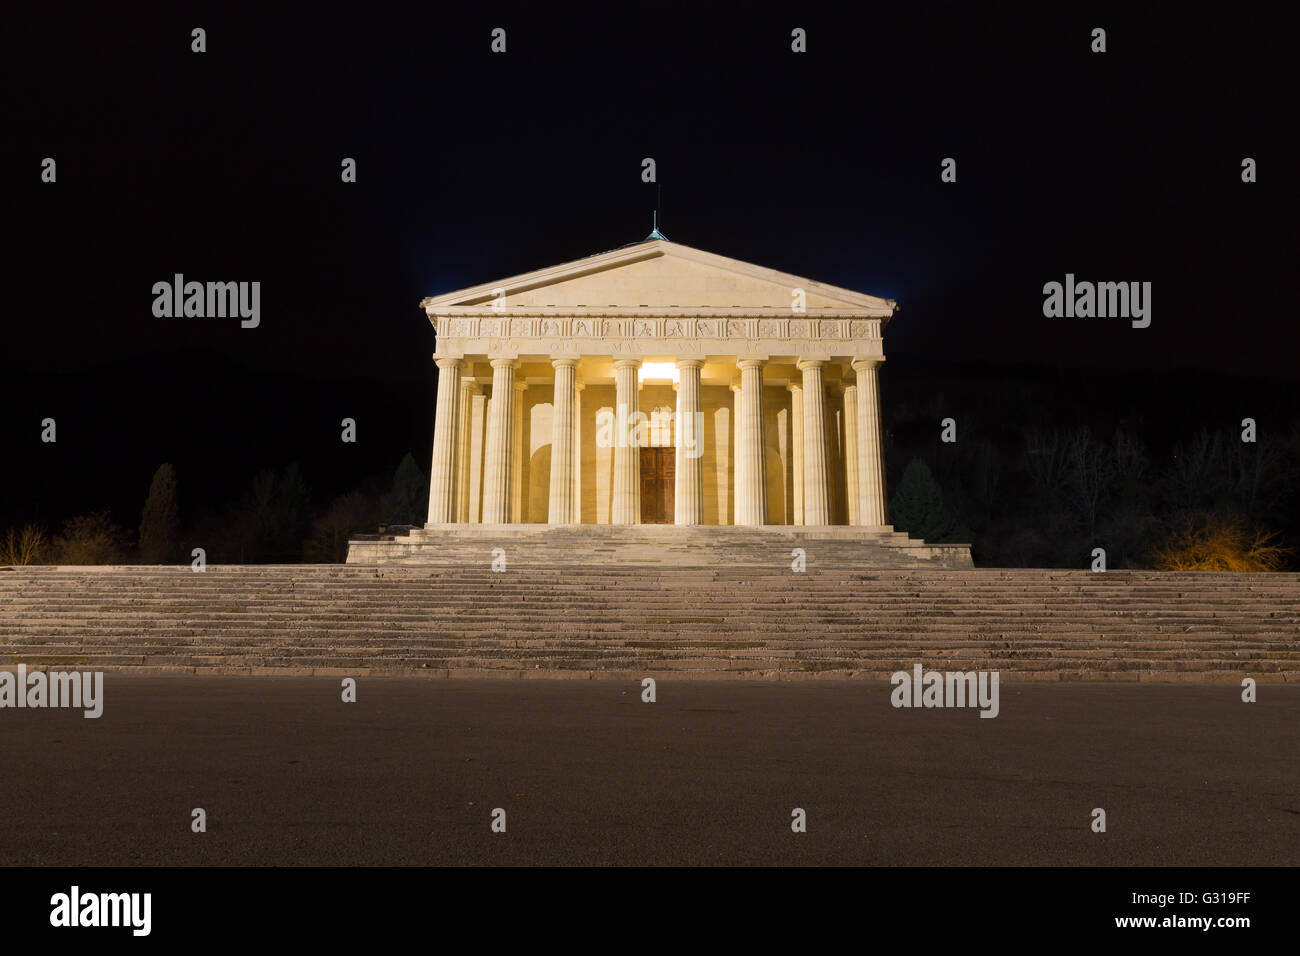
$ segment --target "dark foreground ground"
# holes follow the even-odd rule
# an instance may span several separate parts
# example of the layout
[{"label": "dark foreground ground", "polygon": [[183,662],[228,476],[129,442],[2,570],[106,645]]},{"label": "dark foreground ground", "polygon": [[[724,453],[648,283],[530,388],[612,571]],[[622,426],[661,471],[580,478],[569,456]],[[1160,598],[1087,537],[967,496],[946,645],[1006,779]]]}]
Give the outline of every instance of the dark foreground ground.
[{"label": "dark foreground ground", "polygon": [[[1236,685],[1003,684],[1000,717],[980,720],[975,710],[895,710],[886,683],[659,682],[657,703],[642,703],[637,682],[360,679],[357,704],[340,702],[339,680],[324,678],[136,677],[108,674],[103,718],[85,720],[78,711],[0,709],[0,861],[7,865],[272,864],[908,864],[1293,865],[1300,862],[1300,687],[1264,684],[1257,704],[1242,704]],[[207,810],[208,832],[191,833],[191,809]],[[791,833],[791,810],[807,810],[807,833]],[[1107,811],[1107,833],[1088,827],[1094,807]],[[507,833],[490,831],[493,808],[506,810]]]}]

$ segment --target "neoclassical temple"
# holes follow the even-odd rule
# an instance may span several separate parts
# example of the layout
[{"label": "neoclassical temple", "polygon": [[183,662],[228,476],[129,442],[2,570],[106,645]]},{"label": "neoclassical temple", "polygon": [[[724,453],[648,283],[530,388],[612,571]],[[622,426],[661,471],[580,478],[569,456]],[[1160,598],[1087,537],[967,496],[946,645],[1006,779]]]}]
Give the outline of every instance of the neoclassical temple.
[{"label": "neoclassical temple", "polygon": [[428,518],[430,525],[503,524],[852,525],[884,529],[887,521],[878,386],[884,327],[897,307],[894,301],[854,292],[669,242],[656,231],[647,240],[583,259],[423,300],[421,304],[435,329],[438,384]]}]

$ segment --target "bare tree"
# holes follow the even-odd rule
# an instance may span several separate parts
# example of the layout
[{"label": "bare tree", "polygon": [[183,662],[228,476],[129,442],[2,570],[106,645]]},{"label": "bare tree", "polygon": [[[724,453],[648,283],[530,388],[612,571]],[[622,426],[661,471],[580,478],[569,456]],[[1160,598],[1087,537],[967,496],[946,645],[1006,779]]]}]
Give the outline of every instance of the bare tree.
[{"label": "bare tree", "polygon": [[1099,510],[1119,474],[1119,467],[1115,449],[1093,439],[1087,429],[1074,430],[1065,442],[1064,459],[1064,486],[1070,506],[1078,516],[1087,532],[1088,540],[1092,541],[1095,535]]},{"label": "bare tree", "polygon": [[1212,504],[1228,490],[1227,466],[1222,435],[1202,429],[1190,443],[1176,450],[1173,463],[1166,479],[1171,499],[1184,509],[1193,510]]},{"label": "bare tree", "polygon": [[1295,476],[1294,471],[1283,452],[1276,442],[1265,436],[1255,443],[1231,442],[1227,458],[1228,478],[1234,499],[1251,519],[1260,520],[1272,517],[1280,511],[1288,496]]},{"label": "bare tree", "polygon": [[1059,505],[1062,499],[1063,480],[1066,468],[1065,445],[1059,432],[1055,430],[1049,431],[1035,428],[1028,433],[1026,444],[1026,471],[1045,502],[1054,507]]}]

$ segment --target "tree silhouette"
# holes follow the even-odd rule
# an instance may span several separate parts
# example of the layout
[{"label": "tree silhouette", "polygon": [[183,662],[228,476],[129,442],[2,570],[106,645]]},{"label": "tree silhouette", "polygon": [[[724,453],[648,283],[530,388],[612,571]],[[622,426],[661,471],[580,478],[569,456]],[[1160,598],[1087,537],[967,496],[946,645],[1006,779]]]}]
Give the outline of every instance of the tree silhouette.
[{"label": "tree silhouette", "polygon": [[310,493],[297,463],[292,461],[284,470],[272,486],[259,515],[259,540],[265,557],[275,561],[301,561],[304,544],[311,532],[312,516]]},{"label": "tree silhouette", "polygon": [[423,524],[427,515],[429,487],[428,480],[411,454],[407,453],[399,464],[393,478],[391,490],[385,499],[383,515],[385,523],[395,525],[414,525]]},{"label": "tree silhouette", "polygon": [[146,564],[163,564],[176,562],[179,548],[179,511],[177,497],[177,476],[172,464],[164,463],[155,471],[143,510],[139,534],[139,549],[141,561]]},{"label": "tree silhouette", "polygon": [[942,491],[925,462],[914,457],[909,463],[890,502],[890,516],[894,525],[912,536],[922,538],[928,542],[940,542],[949,539],[957,529],[957,522],[944,504]]}]

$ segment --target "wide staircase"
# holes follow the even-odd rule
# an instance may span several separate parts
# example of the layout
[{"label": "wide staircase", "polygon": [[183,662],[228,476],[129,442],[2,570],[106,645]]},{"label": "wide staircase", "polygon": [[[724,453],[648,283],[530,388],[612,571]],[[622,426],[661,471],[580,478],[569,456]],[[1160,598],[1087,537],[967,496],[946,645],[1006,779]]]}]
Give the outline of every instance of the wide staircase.
[{"label": "wide staircase", "polygon": [[468,567],[490,561],[498,548],[509,565],[538,568],[619,564],[643,567],[714,568],[791,568],[798,547],[807,567],[867,569],[928,568],[972,568],[968,544],[931,544],[888,526],[877,528],[846,526],[761,526],[589,525],[553,526],[534,524],[431,524],[402,533],[361,536],[351,539],[347,563],[371,565],[411,564]]},{"label": "wide staircase", "polygon": [[77,669],[160,668],[197,672],[613,677],[886,678],[917,663],[939,670],[993,669],[1008,679],[1145,680],[1300,680],[1300,575],[1061,571],[1051,570],[833,569],[810,558],[807,573],[793,572],[787,559],[769,566],[694,568],[513,562],[507,552],[505,571],[492,571],[490,553],[462,565],[210,566],[201,574],[185,567],[0,567],[0,665]]}]

